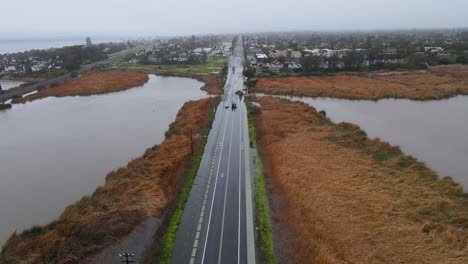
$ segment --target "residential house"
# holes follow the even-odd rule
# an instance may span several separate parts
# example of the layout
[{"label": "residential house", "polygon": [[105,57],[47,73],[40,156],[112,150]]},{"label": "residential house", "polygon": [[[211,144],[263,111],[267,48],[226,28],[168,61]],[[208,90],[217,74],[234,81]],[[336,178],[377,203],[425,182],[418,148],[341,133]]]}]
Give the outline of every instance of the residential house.
[{"label": "residential house", "polygon": [[257,65],[257,60],[255,56],[251,55],[247,55],[247,59],[249,62],[251,67],[256,67]]},{"label": "residential house", "polygon": [[271,53],[270,52],[270,57],[273,58],[278,59],[276,58],[284,57],[286,58],[288,54],[288,51],[286,50],[280,51],[282,50],[277,50],[275,51]]},{"label": "residential house", "polygon": [[258,64],[262,64],[266,62],[268,58],[269,57],[265,54],[256,54],[255,56],[258,63]]},{"label": "residential house", "polygon": [[436,54],[444,51],[445,50],[441,47],[424,47],[424,52],[429,53]]},{"label": "residential house", "polygon": [[268,72],[273,73],[280,73],[281,70],[284,66],[284,64],[280,62],[276,61],[269,63],[266,64]]},{"label": "residential house", "polygon": [[6,73],[16,73],[17,71],[16,66],[7,66],[4,71]]},{"label": "residential house", "polygon": [[302,53],[299,51],[292,51],[290,57],[293,58],[298,59],[302,58]]}]

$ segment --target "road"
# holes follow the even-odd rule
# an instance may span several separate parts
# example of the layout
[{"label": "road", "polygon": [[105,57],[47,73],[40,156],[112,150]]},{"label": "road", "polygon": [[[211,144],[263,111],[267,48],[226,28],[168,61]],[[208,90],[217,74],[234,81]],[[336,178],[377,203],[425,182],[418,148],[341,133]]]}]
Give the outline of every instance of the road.
[{"label": "road", "polygon": [[[247,113],[245,103],[234,93],[244,88],[243,65],[244,56],[242,39],[240,36],[235,43],[233,53],[229,61],[229,71],[222,103],[218,107],[212,129],[209,134],[201,164],[183,214],[176,237],[171,263],[230,263],[255,264],[255,251],[253,227],[252,186],[250,171],[250,151],[247,121]],[[232,102],[237,103],[237,109],[231,109]]]},{"label": "road", "polygon": [[[72,78],[72,73],[67,73],[54,78],[53,78],[37,83],[26,86],[20,87],[22,88],[12,90],[8,90],[0,94],[0,103],[7,100],[11,99],[17,95],[23,95],[29,93],[47,88],[57,83],[61,83]],[[98,66],[107,64],[118,61],[128,54],[144,47],[138,47],[136,48],[128,49],[127,51],[118,54],[101,61],[86,65],[81,66],[77,72],[80,74],[87,72]]]}]

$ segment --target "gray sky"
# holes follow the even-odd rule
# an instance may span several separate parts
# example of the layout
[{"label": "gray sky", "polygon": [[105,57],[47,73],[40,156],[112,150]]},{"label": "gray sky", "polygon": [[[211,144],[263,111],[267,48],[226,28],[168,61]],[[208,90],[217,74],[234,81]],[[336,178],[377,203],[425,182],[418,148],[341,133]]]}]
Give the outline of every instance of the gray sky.
[{"label": "gray sky", "polygon": [[297,30],[354,30],[387,29],[439,28],[468,27],[468,0],[336,0],[332,1],[318,0],[151,0],[82,0],[78,1],[62,0],[1,0],[0,9],[0,38],[14,35],[27,36],[46,33],[51,34],[65,33],[70,34],[89,34],[140,35],[171,35],[242,32]]}]

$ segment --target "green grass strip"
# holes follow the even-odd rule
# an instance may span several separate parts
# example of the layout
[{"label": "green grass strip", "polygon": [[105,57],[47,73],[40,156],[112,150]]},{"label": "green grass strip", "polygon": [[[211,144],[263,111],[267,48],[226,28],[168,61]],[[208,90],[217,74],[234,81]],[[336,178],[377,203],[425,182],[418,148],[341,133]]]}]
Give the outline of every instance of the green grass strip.
[{"label": "green grass strip", "polygon": [[261,255],[264,263],[271,264],[276,264],[277,262],[274,251],[273,237],[270,216],[269,202],[268,200],[263,171],[260,153],[256,147],[256,136],[253,113],[252,103],[246,98],[246,104],[248,112],[248,123],[250,142],[250,147],[255,148],[256,154],[254,164],[256,168],[255,185],[255,216],[258,240],[260,244],[258,247],[261,251]]},{"label": "green grass strip", "polygon": [[[169,264],[171,259],[177,230],[181,220],[186,203],[188,199],[197,173],[202,159],[207,141],[207,137],[211,129],[215,114],[215,111],[210,111],[209,126],[205,132],[200,143],[200,146],[194,155],[188,172],[186,176],[175,208],[171,216],[167,227],[165,231],[161,242],[162,246],[159,256],[154,263]],[[214,103],[215,110],[220,102],[220,98],[219,97]]]}]

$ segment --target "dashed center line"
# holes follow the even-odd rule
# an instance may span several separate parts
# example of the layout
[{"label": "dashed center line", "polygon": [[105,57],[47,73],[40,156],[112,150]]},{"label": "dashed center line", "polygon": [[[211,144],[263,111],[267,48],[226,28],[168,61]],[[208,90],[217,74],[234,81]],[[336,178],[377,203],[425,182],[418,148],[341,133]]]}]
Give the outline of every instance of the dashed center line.
[{"label": "dashed center line", "polygon": [[[212,150],[210,157],[211,160],[209,164],[210,166],[210,170],[207,183],[202,205],[201,212],[198,223],[197,230],[193,246],[191,259],[190,260],[190,264],[194,264],[199,242],[201,230],[205,213],[208,196],[211,185],[211,180],[213,175],[216,159],[218,152],[222,149],[223,145],[223,141],[220,141],[223,130],[221,130],[221,126],[223,122],[220,122],[218,133],[216,136],[216,143]],[[222,172],[221,177],[224,177],[224,174]]]}]

